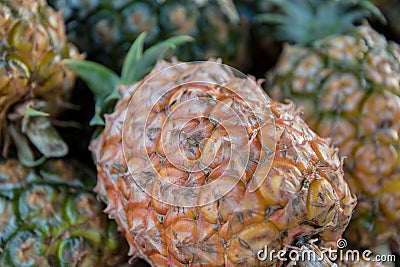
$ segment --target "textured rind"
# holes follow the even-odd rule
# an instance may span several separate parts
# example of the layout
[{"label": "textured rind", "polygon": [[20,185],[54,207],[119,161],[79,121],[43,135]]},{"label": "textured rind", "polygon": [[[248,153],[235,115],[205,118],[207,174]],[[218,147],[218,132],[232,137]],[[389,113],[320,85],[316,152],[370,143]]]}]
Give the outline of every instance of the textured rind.
[{"label": "textured rind", "polygon": [[[129,255],[145,259],[154,266],[188,266],[190,261],[190,266],[266,266],[284,264],[273,261],[259,262],[256,257],[257,251],[267,246],[272,249],[282,249],[287,245],[298,245],[312,238],[318,238],[321,245],[335,247],[350,219],[355,202],[343,178],[342,165],[336,149],[330,147],[328,142],[314,134],[301,119],[294,106],[271,101],[270,106],[275,122],[277,144],[271,169],[261,187],[252,193],[246,188],[248,179],[253,175],[252,167],[248,168],[241,182],[229,193],[217,201],[200,207],[190,208],[179,208],[160,203],[144,192],[130,177],[124,157],[121,133],[125,116],[132,94],[144,81],[133,85],[119,88],[122,96],[118,102],[113,113],[106,116],[106,125],[102,134],[92,142],[90,147],[97,163],[98,181],[95,190],[107,204],[106,213],[118,223],[131,247]],[[152,97],[152,92],[159,86],[173,86],[183,80],[187,82],[194,81],[199,77],[206,77],[211,82],[223,83],[228,87],[241,85],[240,81],[220,67],[209,68],[199,65],[163,72],[162,76],[151,84],[146,83],[145,94],[139,97],[144,103]],[[259,101],[247,87],[241,88],[241,92],[252,104]],[[162,164],[153,158],[160,173],[166,170],[182,174],[176,169]],[[175,63],[158,62],[153,74]],[[221,91],[210,89],[217,99],[231,99]],[[145,167],[141,161],[129,162],[138,168]],[[165,113],[165,107],[161,104],[158,114]],[[127,145],[136,145],[133,141]],[[253,140],[252,146],[258,144]],[[167,103],[175,100],[167,99]]]},{"label": "textured rind", "polygon": [[16,267],[25,266],[53,266],[57,267],[66,266],[86,267],[99,266],[115,266],[119,263],[128,261],[126,255],[128,248],[126,243],[120,235],[114,222],[108,220],[107,216],[102,211],[103,205],[91,191],[94,181],[93,173],[87,170],[75,161],[69,160],[50,160],[36,170],[24,167],[16,160],[11,159],[0,163],[0,266]]},{"label": "textured rind", "polygon": [[367,25],[356,28],[352,35],[332,36],[316,42],[310,47],[286,46],[276,68],[268,74],[271,97],[278,100],[289,98],[304,108],[304,117],[312,129],[322,136],[332,138],[333,144],[339,147],[341,156],[346,157],[344,165],[345,177],[353,192],[357,194],[359,204],[348,232],[348,238],[357,245],[371,247],[383,242],[392,237],[397,232],[396,227],[400,221],[400,147],[399,143],[400,123],[400,48],[398,44],[390,42]]},{"label": "textured rind", "polygon": [[68,101],[75,82],[76,75],[62,63],[62,59],[67,58],[77,59],[82,58],[75,46],[67,42],[64,24],[61,14],[50,8],[44,0],[5,0],[0,3],[0,106],[1,113],[0,120],[0,133],[3,134],[8,122],[18,123],[23,115],[27,106],[40,111],[45,112],[52,116],[56,116],[60,111],[68,106]]}]

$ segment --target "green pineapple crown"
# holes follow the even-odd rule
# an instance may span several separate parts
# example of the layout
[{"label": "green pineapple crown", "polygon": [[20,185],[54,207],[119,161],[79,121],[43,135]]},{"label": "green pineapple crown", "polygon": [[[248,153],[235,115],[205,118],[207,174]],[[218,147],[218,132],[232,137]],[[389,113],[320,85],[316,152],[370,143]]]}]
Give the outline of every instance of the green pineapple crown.
[{"label": "green pineapple crown", "polygon": [[185,43],[193,40],[193,38],[185,35],[172,37],[161,42],[145,50],[144,45],[146,33],[141,33],[131,46],[125,59],[120,76],[110,69],[96,62],[75,60],[69,59],[65,60],[66,65],[70,67],[84,81],[95,96],[95,114],[90,123],[91,126],[100,126],[98,133],[104,125],[103,115],[112,110],[116,100],[120,98],[118,89],[120,85],[128,85],[138,81],[144,77],[154,66],[157,61],[167,57],[179,46]]},{"label": "green pineapple crown", "polygon": [[353,29],[355,24],[361,22],[364,18],[373,17],[377,18],[384,23],[387,21],[377,7],[367,0],[270,0],[276,7],[278,11],[265,14],[261,14],[256,17],[256,20],[261,23],[266,23],[272,26],[271,29],[273,34],[277,40],[290,42],[302,45],[309,45],[314,41],[321,38],[336,34],[343,34],[347,33]]}]

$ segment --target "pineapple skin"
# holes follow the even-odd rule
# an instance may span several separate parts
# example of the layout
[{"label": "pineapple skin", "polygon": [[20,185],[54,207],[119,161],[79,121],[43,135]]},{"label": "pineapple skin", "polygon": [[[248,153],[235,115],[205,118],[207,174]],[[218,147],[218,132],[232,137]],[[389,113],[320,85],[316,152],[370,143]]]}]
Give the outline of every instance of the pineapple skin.
[{"label": "pineapple skin", "polygon": [[108,220],[107,216],[102,212],[103,206],[91,191],[94,178],[92,172],[85,172],[83,167],[75,162],[64,160],[51,160],[37,169],[25,168],[16,160],[10,159],[0,164],[0,265],[4,267],[37,266],[74,266],[78,267],[107,266],[114,266],[126,260],[127,247],[114,222]]},{"label": "pineapple skin", "polygon": [[[245,21],[241,21],[234,6],[219,0],[185,0],[181,1],[145,0],[119,0],[115,1],[101,0],[86,0],[82,1],[66,0],[50,0],[52,5],[62,12],[67,23],[67,30],[69,37],[78,47],[82,51],[86,52],[89,59],[100,62],[117,71],[120,69],[131,43],[143,32],[147,32],[146,46],[149,47],[170,37],[184,34],[194,37],[196,41],[178,49],[179,58],[183,60],[204,60],[210,57],[221,57],[232,65],[243,69],[249,66],[249,59],[246,55],[249,40],[249,33],[248,26]],[[221,8],[221,4],[227,6],[227,8]]]},{"label": "pineapple skin", "polygon": [[67,42],[62,16],[47,5],[45,0],[5,0],[0,2],[0,108],[1,112],[0,121],[0,143],[4,145],[6,127],[12,123],[17,129],[21,129],[26,121],[22,123],[27,107],[46,113],[51,117],[55,117],[64,109],[71,106],[68,102],[73,88],[76,76],[73,72],[64,66],[61,59],[68,58],[78,59],[82,57],[78,52],[75,46]]},{"label": "pineapple skin", "polygon": [[369,248],[385,242],[397,232],[396,227],[400,221],[400,147],[399,143],[400,123],[400,49],[398,44],[389,41],[367,25],[356,27],[352,34],[331,36],[315,42],[309,47],[294,46],[286,45],[276,67],[268,73],[268,86],[271,97],[278,100],[289,98],[299,105],[303,106],[304,117],[312,129],[322,136],[332,138],[332,144],[339,147],[341,156],[346,157],[344,165],[345,178],[358,199],[358,205],[347,232],[347,238],[356,246]]},{"label": "pineapple skin", "polygon": [[[300,245],[310,239],[318,237],[322,246],[335,247],[349,221],[356,201],[343,178],[342,165],[336,149],[330,147],[327,141],[317,136],[300,118],[293,105],[285,105],[272,101],[270,107],[275,119],[277,142],[271,169],[261,187],[252,193],[248,187],[257,165],[257,153],[265,153],[256,136],[252,139],[250,161],[245,173],[234,189],[217,201],[198,207],[183,207],[171,206],[160,202],[148,195],[130,176],[124,156],[121,132],[132,94],[144,81],[133,85],[120,87],[121,97],[112,114],[106,115],[106,125],[101,135],[90,144],[97,164],[98,180],[95,190],[107,204],[106,213],[116,221],[130,245],[129,255],[144,259],[154,266],[208,266],[280,266],[285,263],[274,261],[257,261],[257,252],[267,246],[271,249],[283,249],[285,245]],[[192,173],[183,171],[170,164],[159,149],[160,128],[166,117],[166,112],[173,112],[172,106],[186,100],[209,94],[229,105],[239,100],[213,85],[198,91],[185,88],[170,93],[158,103],[150,115],[148,127],[154,130],[146,149],[153,165],[161,175],[179,185],[200,186],[218,178],[226,160],[226,154],[218,155],[209,173]],[[211,82],[224,83],[228,88],[243,86],[243,81],[219,67],[209,69],[209,65],[198,65],[169,71],[153,83],[146,83],[145,93],[135,100],[141,105],[133,105],[141,108],[154,100],[156,87],[171,88],[181,83],[207,78]],[[196,143],[218,131],[208,119],[191,121],[186,130],[198,141],[183,143],[183,150],[194,158],[198,157]],[[139,176],[146,178],[148,166],[140,156],[127,158],[131,167],[142,172]],[[144,150],[135,133],[126,143],[127,147]],[[245,85],[240,93],[253,100],[255,105],[262,105]],[[160,61],[149,76],[175,64]],[[242,125],[252,131],[252,124]],[[203,118],[209,118],[205,112]],[[156,185],[151,189],[158,190]]]}]

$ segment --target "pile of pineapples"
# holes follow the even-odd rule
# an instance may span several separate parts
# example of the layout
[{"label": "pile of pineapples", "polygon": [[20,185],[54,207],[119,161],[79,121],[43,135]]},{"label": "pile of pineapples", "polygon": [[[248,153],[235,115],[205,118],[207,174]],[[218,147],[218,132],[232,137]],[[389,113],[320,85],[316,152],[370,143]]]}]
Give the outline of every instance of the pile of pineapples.
[{"label": "pile of pineapples", "polygon": [[344,249],[371,250],[374,255],[400,255],[400,53],[398,23],[400,4],[395,1],[376,1],[376,6],[366,0],[87,0],[0,0],[0,267],[40,266],[245,266],[395,266],[396,262],[387,263],[336,261],[327,257],[295,261],[280,261],[277,257],[261,259],[265,249],[289,253],[310,250],[320,255],[325,249]]}]

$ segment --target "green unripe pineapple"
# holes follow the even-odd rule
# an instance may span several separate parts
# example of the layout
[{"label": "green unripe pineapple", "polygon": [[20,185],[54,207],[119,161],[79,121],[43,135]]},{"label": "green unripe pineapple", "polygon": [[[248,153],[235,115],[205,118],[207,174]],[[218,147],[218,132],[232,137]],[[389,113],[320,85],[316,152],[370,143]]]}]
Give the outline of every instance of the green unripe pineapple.
[{"label": "green unripe pineapple", "polygon": [[247,65],[246,49],[248,32],[247,25],[241,22],[236,8],[231,0],[175,0],[171,1],[151,0],[119,0],[115,1],[103,0],[86,0],[82,1],[66,0],[51,0],[50,3],[62,12],[67,24],[67,29],[70,38],[80,49],[88,54],[88,58],[103,63],[118,71],[131,44],[142,32],[147,32],[146,43],[147,47],[170,37],[184,34],[189,35],[196,39],[195,43],[184,48],[180,48],[177,54],[183,60],[203,60],[212,57],[221,57],[226,61],[238,67],[243,67]]},{"label": "green unripe pineapple", "polygon": [[126,260],[127,248],[124,241],[120,236],[113,221],[109,221],[106,215],[102,213],[104,206],[96,200],[96,196],[91,191],[94,180],[90,173],[84,172],[81,165],[65,160],[52,160],[35,169],[26,168],[15,160],[9,160],[0,164],[0,266],[5,267],[58,266],[90,267],[97,266],[114,266]]}]

